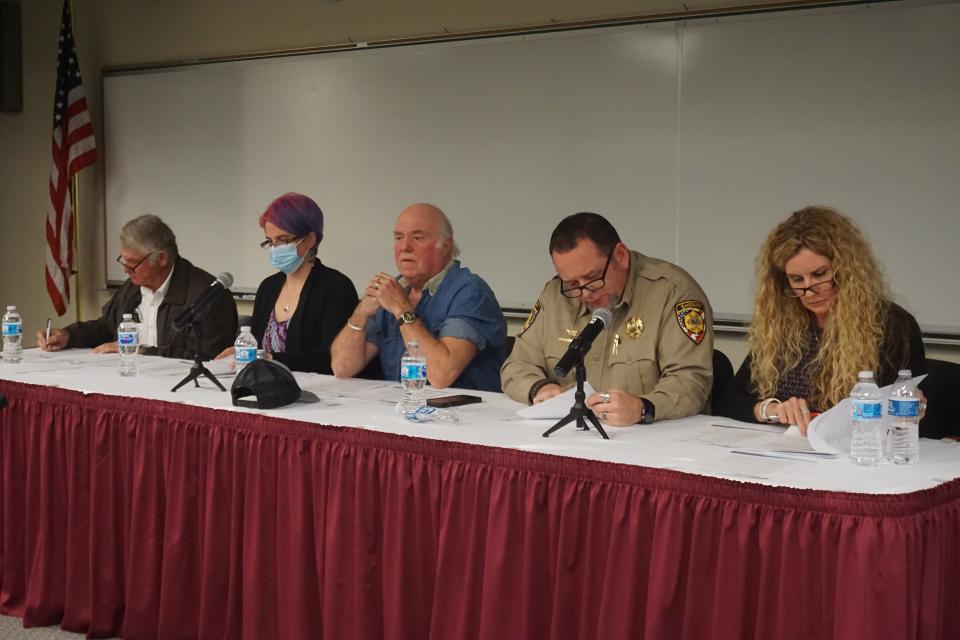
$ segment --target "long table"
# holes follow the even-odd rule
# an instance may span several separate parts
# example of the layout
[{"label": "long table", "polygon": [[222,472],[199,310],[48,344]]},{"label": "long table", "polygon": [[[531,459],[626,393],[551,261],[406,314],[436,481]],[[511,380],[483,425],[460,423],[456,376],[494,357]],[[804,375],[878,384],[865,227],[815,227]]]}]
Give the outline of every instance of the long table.
[{"label": "long table", "polygon": [[121,379],[114,362],[73,351],[54,357],[29,351],[22,365],[0,365],[0,390],[11,402],[0,414],[0,612],[22,617],[26,626],[58,624],[68,630],[132,638],[960,638],[960,617],[953,611],[960,587],[960,444],[923,441],[919,466],[857,469],[842,461],[801,462],[740,456],[701,437],[716,420],[708,417],[612,431],[610,442],[569,428],[542,440],[543,425],[519,420],[513,412],[519,406],[496,393],[461,411],[461,424],[409,425],[392,414],[398,386],[297,374],[302,386],[318,393],[324,401],[269,412],[231,409],[228,395],[206,387],[167,391],[188,365],[153,359],[137,379]]}]

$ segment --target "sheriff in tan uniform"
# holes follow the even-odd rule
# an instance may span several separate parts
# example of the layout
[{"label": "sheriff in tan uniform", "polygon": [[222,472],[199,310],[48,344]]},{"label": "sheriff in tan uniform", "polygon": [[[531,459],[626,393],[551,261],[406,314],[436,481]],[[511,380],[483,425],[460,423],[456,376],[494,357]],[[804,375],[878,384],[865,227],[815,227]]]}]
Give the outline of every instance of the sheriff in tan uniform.
[{"label": "sheriff in tan uniform", "polygon": [[[678,418],[701,413],[706,406],[712,382],[712,312],[704,292],[692,277],[681,268],[668,262],[629,251],[629,264],[622,291],[611,291],[608,304],[612,305],[613,322],[596,338],[585,358],[587,381],[599,392],[586,401],[603,420],[604,401],[610,402],[610,394],[616,390],[644,400],[642,421]],[[530,404],[540,387],[555,381],[564,390],[574,385],[575,367],[562,379],[555,379],[553,369],[564,354],[571,340],[590,320],[592,313],[584,297],[568,297],[562,293],[563,282],[559,276],[547,283],[501,371],[502,390],[515,400]],[[552,252],[560,274],[557,254]]]}]

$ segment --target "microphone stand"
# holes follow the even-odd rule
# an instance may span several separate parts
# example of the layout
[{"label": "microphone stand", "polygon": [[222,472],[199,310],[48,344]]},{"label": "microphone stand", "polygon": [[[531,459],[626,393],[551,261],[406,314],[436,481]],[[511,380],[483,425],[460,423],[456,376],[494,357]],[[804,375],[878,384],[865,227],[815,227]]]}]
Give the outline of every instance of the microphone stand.
[{"label": "microphone stand", "polygon": [[193,380],[195,387],[200,387],[198,377],[205,376],[217,386],[220,390],[226,392],[225,388],[215,376],[204,366],[201,352],[202,338],[202,333],[201,324],[199,319],[194,319],[190,326],[190,330],[196,339],[196,346],[193,364],[189,373],[170,391],[175,392],[181,387]]},{"label": "microphone stand", "polygon": [[609,438],[593,411],[585,405],[585,395],[584,386],[586,378],[586,369],[584,363],[585,351],[581,348],[578,352],[576,371],[576,391],[574,397],[575,401],[569,413],[544,433],[542,437],[547,437],[552,433],[569,423],[576,421],[577,428],[581,430],[589,430],[588,420],[605,440]]}]

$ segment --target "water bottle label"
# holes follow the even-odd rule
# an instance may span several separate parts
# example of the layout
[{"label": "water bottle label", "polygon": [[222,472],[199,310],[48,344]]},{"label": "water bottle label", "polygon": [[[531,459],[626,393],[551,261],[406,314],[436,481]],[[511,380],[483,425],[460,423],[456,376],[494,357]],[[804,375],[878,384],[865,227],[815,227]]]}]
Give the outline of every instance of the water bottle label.
[{"label": "water bottle label", "polygon": [[426,379],[426,364],[420,364],[412,363],[410,364],[405,364],[401,366],[400,376],[401,380],[413,380]]},{"label": "water bottle label", "polygon": [[428,421],[437,411],[435,408],[424,405],[419,407],[405,416],[408,420],[419,421]]},{"label": "water bottle label", "polygon": [[22,324],[18,322],[2,322],[2,336],[16,336],[22,334]]},{"label": "water bottle label", "polygon": [[257,349],[254,347],[241,347],[235,349],[235,359],[238,364],[248,364],[256,360],[256,355]]},{"label": "water bottle label", "polygon": [[119,332],[118,335],[118,344],[121,346],[137,346],[137,332]]},{"label": "water bottle label", "polygon": [[920,413],[919,406],[919,400],[914,399],[908,400],[900,400],[890,399],[888,402],[888,415],[896,417],[919,417]]},{"label": "water bottle label", "polygon": [[854,419],[878,419],[882,417],[882,402],[860,402],[854,401],[852,404],[852,415]]}]

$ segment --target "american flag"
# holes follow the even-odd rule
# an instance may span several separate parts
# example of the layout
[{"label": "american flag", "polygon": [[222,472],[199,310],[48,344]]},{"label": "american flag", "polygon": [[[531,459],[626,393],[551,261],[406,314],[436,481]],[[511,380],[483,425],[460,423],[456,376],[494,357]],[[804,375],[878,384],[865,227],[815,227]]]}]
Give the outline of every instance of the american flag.
[{"label": "american flag", "polygon": [[58,65],[54,107],[52,138],[52,163],[49,182],[50,200],[47,213],[46,234],[46,285],[52,302],[58,315],[63,315],[70,300],[69,276],[75,272],[74,214],[71,193],[71,182],[76,173],[97,160],[94,133],[87,109],[72,31],[69,0],[64,0],[58,47]]}]

